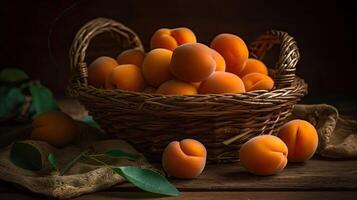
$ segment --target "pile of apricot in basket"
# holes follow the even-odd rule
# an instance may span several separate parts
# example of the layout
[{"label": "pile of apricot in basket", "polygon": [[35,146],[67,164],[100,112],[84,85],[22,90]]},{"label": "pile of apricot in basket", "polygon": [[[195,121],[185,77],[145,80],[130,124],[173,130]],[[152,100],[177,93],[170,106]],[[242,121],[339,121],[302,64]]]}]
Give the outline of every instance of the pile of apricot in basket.
[{"label": "pile of apricot in basket", "polygon": [[185,28],[168,29],[164,28],[156,31],[151,38],[151,51],[146,53],[138,49],[130,49],[123,52],[115,59],[110,57],[104,56],[98,58],[89,65],[88,74],[88,80],[90,84],[98,88],[127,90],[130,91],[171,95],[219,94],[228,93],[242,93],[257,90],[271,90],[274,86],[274,81],[269,77],[267,68],[263,62],[253,58],[248,58],[249,54],[248,49],[244,41],[238,36],[231,34],[222,34],[218,35],[214,38],[209,46],[197,42],[196,36],[190,29]]}]

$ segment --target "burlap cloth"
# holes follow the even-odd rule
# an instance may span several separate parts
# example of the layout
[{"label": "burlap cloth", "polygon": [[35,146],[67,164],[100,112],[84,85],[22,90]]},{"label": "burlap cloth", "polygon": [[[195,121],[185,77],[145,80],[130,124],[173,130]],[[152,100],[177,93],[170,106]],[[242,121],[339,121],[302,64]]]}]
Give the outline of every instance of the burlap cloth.
[{"label": "burlap cloth", "polygon": [[[52,170],[46,161],[44,169],[38,172],[34,172],[22,169],[12,164],[9,158],[9,154],[10,146],[0,151],[0,179],[18,184],[34,192],[39,193],[58,198],[68,198],[104,189],[124,181],[122,177],[114,173],[110,168],[99,165],[95,163],[83,160],[74,165],[72,169],[62,177]],[[306,120],[312,123],[317,129],[319,136],[319,145],[317,153],[322,156],[332,158],[357,158],[357,122],[352,120],[347,120],[340,118],[337,109],[329,105],[321,104],[319,105],[299,105],[295,106],[291,119],[297,118]],[[54,148],[45,143],[41,142],[29,141],[40,147],[43,154],[46,155],[50,152],[54,153],[58,160],[60,166],[77,154],[90,146],[100,153],[110,149],[121,149],[128,152],[137,153],[133,147],[123,141],[117,140],[107,140],[103,141],[89,135],[94,130],[83,129],[83,133],[86,137],[79,144],[61,149]],[[131,161],[114,159],[108,160],[114,166],[135,165],[150,168],[150,166],[144,158],[138,161]]]},{"label": "burlap cloth", "polygon": [[357,158],[357,121],[345,119],[339,116],[338,110],[334,107],[330,105],[323,104],[309,105],[304,105],[300,104],[295,106],[291,118],[293,119],[297,118],[306,120],[313,124],[317,130],[319,137],[319,143],[317,153],[321,156],[331,158]]},{"label": "burlap cloth", "polygon": [[[81,129],[81,135],[76,144],[63,148],[59,149],[40,141],[33,141],[29,140],[25,142],[35,145],[40,151],[42,155],[43,165],[43,169],[39,171],[32,171],[23,169],[13,164],[9,159],[11,145],[0,150],[0,179],[15,183],[33,192],[42,194],[53,197],[62,199],[74,197],[84,194],[108,188],[118,183],[125,182],[124,178],[112,171],[111,169],[88,159],[82,159],[73,166],[68,172],[63,175],[59,175],[59,173],[52,169],[46,160],[47,156],[50,152],[54,154],[58,162],[60,168],[82,152],[87,149],[97,153],[103,153],[109,150],[118,149],[129,153],[140,154],[130,145],[124,141],[120,140],[101,140],[100,132],[98,130],[79,122]],[[143,155],[138,161],[130,161],[125,159],[109,158],[100,159],[113,166],[140,166],[144,168],[154,169],[147,161]]]}]

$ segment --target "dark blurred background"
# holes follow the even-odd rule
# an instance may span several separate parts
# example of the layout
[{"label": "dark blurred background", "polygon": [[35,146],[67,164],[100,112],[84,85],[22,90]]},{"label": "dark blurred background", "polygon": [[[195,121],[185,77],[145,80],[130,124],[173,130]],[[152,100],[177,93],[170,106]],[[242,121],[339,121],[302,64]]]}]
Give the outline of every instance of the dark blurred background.
[{"label": "dark blurred background", "polygon": [[[298,42],[302,57],[297,66],[297,74],[309,83],[309,95],[304,98],[304,102],[317,103],[356,102],[357,85],[356,80],[357,69],[355,52],[356,42],[355,20],[356,15],[355,8],[351,1],[313,1],[299,0],[286,1],[280,0],[272,1],[244,0],[207,0],[203,1],[193,0],[183,1],[173,0],[167,1],[163,0],[153,1],[126,0],[122,1],[114,0],[103,0],[99,1],[89,0],[54,0],[52,1],[1,1],[1,39],[0,49],[1,67],[18,67],[24,69],[32,78],[40,80],[45,85],[52,89],[57,96],[63,96],[69,75],[68,51],[76,33],[85,22],[97,17],[108,17],[119,21],[131,28],[140,36],[147,50],[150,38],[154,31],[162,27],[170,28],[184,26],[191,28],[198,38],[199,42],[208,44],[216,34],[225,32],[237,34],[249,44],[266,30],[273,29],[283,30],[293,35]],[[97,40],[91,51],[96,51],[96,55],[104,54],[116,56],[115,40]],[[48,42],[50,42],[54,60],[49,53]],[[48,37],[51,29],[52,35]]]}]

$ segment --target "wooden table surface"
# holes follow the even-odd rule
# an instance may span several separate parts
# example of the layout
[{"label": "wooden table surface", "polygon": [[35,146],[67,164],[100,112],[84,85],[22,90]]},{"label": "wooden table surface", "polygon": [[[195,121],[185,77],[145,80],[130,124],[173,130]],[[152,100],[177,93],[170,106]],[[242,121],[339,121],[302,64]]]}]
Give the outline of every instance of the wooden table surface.
[{"label": "wooden table surface", "polygon": [[[315,158],[305,163],[295,164],[290,163],[284,171],[278,175],[261,177],[252,175],[245,171],[239,163],[214,165],[208,165],[199,178],[192,180],[181,180],[173,179],[169,180],[183,193],[178,197],[165,197],[151,194],[141,191],[129,183],[118,185],[104,191],[81,196],[74,199],[81,200],[88,200],[93,199],[97,200],[158,198],[165,199],[306,199],[357,199],[357,160],[328,160],[320,158]],[[18,200],[25,199],[46,199],[46,197],[33,194],[20,190],[8,183],[4,182],[0,182],[0,199]]]},{"label": "wooden table surface", "polygon": [[[80,196],[74,199],[81,200],[103,200],[126,199],[206,199],[287,199],[291,200],[298,199],[353,199],[357,200],[357,160],[333,160],[316,157],[304,163],[289,163],[284,171],[278,175],[270,176],[255,176],[245,171],[239,163],[224,164],[216,165],[208,165],[201,175],[197,179],[191,180],[187,180],[169,179],[178,188],[181,193],[180,197],[167,197],[143,192],[139,189],[128,183],[121,184],[100,192]],[[0,200],[11,200],[48,199],[48,198],[22,190],[7,182],[0,181]],[[0,130],[8,130],[10,127],[0,127]],[[356,119],[355,114],[352,118]]]}]

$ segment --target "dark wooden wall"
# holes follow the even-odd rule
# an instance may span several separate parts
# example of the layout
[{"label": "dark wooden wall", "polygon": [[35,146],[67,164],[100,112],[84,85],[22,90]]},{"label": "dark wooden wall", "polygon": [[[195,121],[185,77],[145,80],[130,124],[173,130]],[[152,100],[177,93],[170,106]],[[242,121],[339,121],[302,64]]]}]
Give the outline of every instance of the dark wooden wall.
[{"label": "dark wooden wall", "polygon": [[[160,27],[171,27],[186,26],[192,28],[202,43],[209,43],[216,34],[224,32],[234,33],[244,38],[248,43],[252,41],[260,34],[269,29],[276,29],[285,30],[295,37],[301,50],[302,58],[298,65],[298,74],[309,83],[310,96],[322,99],[353,99],[357,90],[356,75],[357,69],[355,51],[356,44],[355,39],[356,31],[354,30],[356,13],[353,5],[347,1],[332,1],[282,0],[268,1],[250,0],[246,1],[238,0],[207,0],[203,1],[193,0],[182,1],[176,0],[165,1],[131,0],[120,1],[116,0],[103,0],[99,1],[89,0],[55,0],[51,1],[1,1],[1,26],[0,63],[1,67],[16,66],[24,69],[34,78],[39,79],[46,85],[55,91],[56,95],[63,95],[69,71],[68,60],[68,51],[73,38],[77,30],[87,21],[97,17],[107,17],[115,19],[125,24],[138,33],[147,49],[151,34]],[[90,50],[115,56],[115,43],[109,40],[98,40]],[[55,62],[49,57],[48,42],[48,33],[53,24],[53,33],[50,39]],[[58,15],[62,16],[54,23]]]}]

